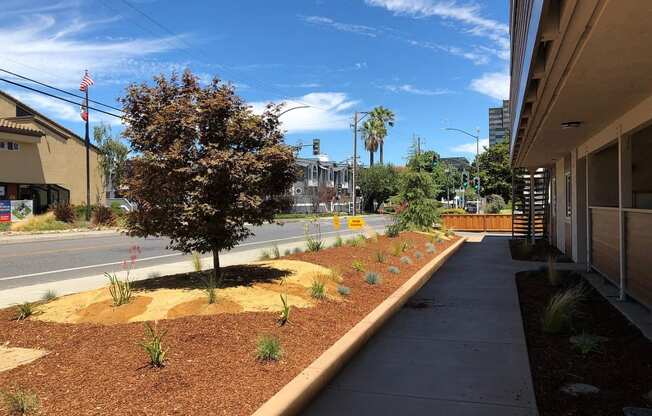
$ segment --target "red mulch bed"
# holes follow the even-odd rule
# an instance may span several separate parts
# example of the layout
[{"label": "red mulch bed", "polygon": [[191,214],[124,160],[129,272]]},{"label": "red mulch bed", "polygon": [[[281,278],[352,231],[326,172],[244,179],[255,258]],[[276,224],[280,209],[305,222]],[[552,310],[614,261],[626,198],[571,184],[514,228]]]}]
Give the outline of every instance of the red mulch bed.
[{"label": "red mulch bed", "polygon": [[[247,415],[253,412],[438,253],[452,244],[455,240],[437,243],[437,253],[428,254],[424,246],[429,240],[428,236],[416,233],[404,233],[395,239],[380,237],[377,243],[370,242],[364,247],[340,247],[313,253],[296,254],[285,258],[303,260],[339,269],[344,277],[344,284],[352,289],[349,298],[344,302],[324,301],[314,308],[292,310],[290,323],[282,327],[277,325],[278,313],[247,313],[189,317],[160,321],[159,328],[169,330],[163,344],[170,347],[168,365],[161,369],[149,368],[143,351],[135,344],[143,338],[143,323],[104,326],[89,324],[60,324],[28,320],[13,321],[14,309],[0,310],[0,344],[8,342],[10,346],[41,348],[52,353],[32,363],[0,374],[0,390],[19,386],[36,391],[40,399],[42,414],[51,415],[181,415],[200,414],[223,415]],[[279,337],[283,348],[283,357],[279,362],[263,363],[257,361],[255,355],[256,340],[262,334],[273,334]],[[380,285],[372,286],[363,281],[363,274],[352,270],[351,262],[358,258],[371,270],[380,272],[383,279]],[[415,246],[406,253],[415,261],[412,265],[400,264],[399,258],[390,255],[392,245],[401,240],[411,241]],[[379,249],[387,252],[386,265],[375,262],[375,254]],[[386,271],[389,265],[399,266],[401,273],[393,276]],[[425,256],[417,261],[413,255],[418,250]]]},{"label": "red mulch bed", "polygon": [[[584,284],[589,290],[578,311],[578,315],[573,322],[573,334],[585,333],[607,337],[608,341],[602,344],[602,351],[585,355],[575,350],[569,340],[571,333],[556,335],[543,333],[541,323],[543,312],[551,296],[563,289],[551,287],[541,272],[521,272],[516,275],[530,362],[540,416],[584,415],[597,416],[622,415],[624,406],[647,407],[648,405],[642,396],[652,389],[652,343],[615,308],[586,282]],[[599,394],[574,397],[560,391],[560,387],[567,383],[584,383],[600,388]],[[566,273],[565,287],[583,282],[582,277],[572,273]]]}]

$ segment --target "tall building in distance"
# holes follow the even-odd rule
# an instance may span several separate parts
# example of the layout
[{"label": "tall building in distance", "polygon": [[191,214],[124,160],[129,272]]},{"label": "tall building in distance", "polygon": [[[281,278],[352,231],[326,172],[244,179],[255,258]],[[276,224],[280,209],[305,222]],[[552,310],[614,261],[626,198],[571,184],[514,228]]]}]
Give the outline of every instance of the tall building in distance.
[{"label": "tall building in distance", "polygon": [[505,137],[508,129],[509,129],[510,119],[509,100],[503,100],[503,107],[489,108],[489,145],[491,146],[509,139]]}]

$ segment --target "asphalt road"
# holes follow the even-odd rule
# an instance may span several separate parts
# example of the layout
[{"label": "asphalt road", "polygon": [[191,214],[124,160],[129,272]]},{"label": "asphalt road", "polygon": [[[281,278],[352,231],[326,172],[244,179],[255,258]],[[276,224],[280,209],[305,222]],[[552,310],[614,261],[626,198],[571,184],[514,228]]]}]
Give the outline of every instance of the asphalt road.
[{"label": "asphalt road", "polygon": [[[165,238],[134,238],[115,233],[92,236],[66,236],[54,239],[38,239],[23,241],[7,241],[0,243],[0,290],[87,276],[120,270],[122,261],[129,258],[129,248],[137,244],[141,250],[136,268],[183,261],[184,255],[179,252],[166,249],[169,240]],[[251,237],[229,252],[233,253],[245,250],[269,248],[274,245],[301,241],[305,239],[304,222],[286,222],[282,225],[268,224],[254,228],[255,235]],[[345,228],[339,231],[335,230],[331,220],[321,219],[321,230],[324,238],[332,237],[338,234],[345,236],[353,233]],[[365,217],[366,224],[373,229],[380,230],[388,223],[387,219],[380,216]]]}]

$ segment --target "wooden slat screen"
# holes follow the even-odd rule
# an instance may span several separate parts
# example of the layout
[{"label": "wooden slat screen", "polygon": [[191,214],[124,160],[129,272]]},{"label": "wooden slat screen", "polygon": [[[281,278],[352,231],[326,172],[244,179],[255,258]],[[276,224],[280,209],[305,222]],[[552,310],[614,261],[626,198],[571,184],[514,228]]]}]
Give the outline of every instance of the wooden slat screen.
[{"label": "wooden slat screen", "polygon": [[619,224],[618,217],[619,213],[617,209],[613,209],[593,207],[591,209],[591,265],[613,282],[618,285],[620,273],[619,270]]},{"label": "wooden slat screen", "polygon": [[648,307],[652,306],[652,211],[648,212],[637,212],[627,211],[625,214],[626,246],[626,289],[628,294]]}]

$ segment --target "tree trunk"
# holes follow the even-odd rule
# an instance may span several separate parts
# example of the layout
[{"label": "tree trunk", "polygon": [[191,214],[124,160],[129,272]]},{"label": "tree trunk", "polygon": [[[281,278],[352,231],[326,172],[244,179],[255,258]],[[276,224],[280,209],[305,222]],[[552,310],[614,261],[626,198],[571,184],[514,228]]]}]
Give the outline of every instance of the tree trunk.
[{"label": "tree trunk", "polygon": [[213,256],[213,277],[215,280],[217,286],[220,287],[222,283],[222,272],[220,264],[219,253],[219,249],[215,248],[212,250]]},{"label": "tree trunk", "polygon": [[384,160],[383,153],[384,142],[381,141],[380,143],[379,154],[379,161],[380,165],[382,165],[384,164]]},{"label": "tree trunk", "polygon": [[371,149],[369,152],[370,156],[370,166],[373,166],[374,164],[374,153]]}]

